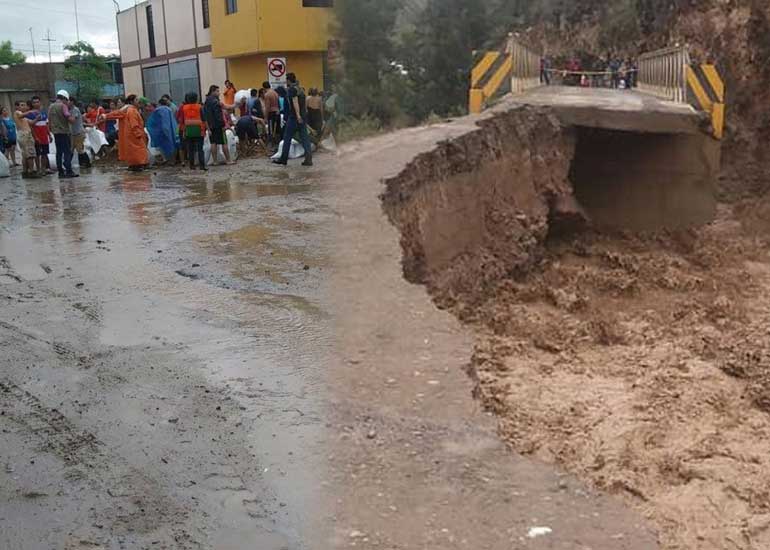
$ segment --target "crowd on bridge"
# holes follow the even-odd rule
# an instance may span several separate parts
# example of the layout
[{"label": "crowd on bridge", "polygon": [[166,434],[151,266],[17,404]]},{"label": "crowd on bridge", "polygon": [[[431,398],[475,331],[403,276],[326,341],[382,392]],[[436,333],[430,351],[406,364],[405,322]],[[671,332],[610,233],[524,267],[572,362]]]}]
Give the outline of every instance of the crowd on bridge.
[{"label": "crowd on bridge", "polygon": [[562,68],[555,68],[553,58],[546,56],[541,58],[540,78],[541,84],[548,85],[557,83],[568,86],[630,90],[637,87],[638,64],[630,57],[625,59],[609,55],[588,61],[582,61],[580,57],[576,55],[568,59]]},{"label": "crowd on bridge", "polygon": [[337,138],[338,94],[312,88],[306,92],[294,73],[288,73],[286,86],[273,86],[265,81],[260,88],[240,90],[228,79],[223,88],[211,84],[205,97],[200,100],[197,92],[188,92],[180,104],[167,93],[154,101],[134,94],[103,102],[93,101],[85,105],[65,90],[58,91],[54,102],[46,106],[39,96],[15,102],[12,111],[4,107],[0,113],[0,160],[11,166],[21,166],[23,178],[33,178],[56,174],[61,178],[78,177],[72,165],[76,154],[80,168],[90,167],[92,160],[105,157],[116,147],[119,159],[132,171],[142,171],[152,164],[188,164],[190,169],[207,170],[207,165],[232,164],[238,156],[261,152],[271,156],[274,163],[286,166],[290,158],[304,157],[303,166],[313,166],[313,149],[318,149],[324,141],[333,144]]}]

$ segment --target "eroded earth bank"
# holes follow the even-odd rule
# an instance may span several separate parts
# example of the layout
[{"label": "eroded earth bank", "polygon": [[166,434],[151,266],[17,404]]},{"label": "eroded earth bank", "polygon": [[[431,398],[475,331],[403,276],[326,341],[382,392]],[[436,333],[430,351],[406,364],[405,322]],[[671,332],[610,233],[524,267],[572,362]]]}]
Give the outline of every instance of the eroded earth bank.
[{"label": "eroded earth bank", "polygon": [[449,311],[475,331],[476,341],[468,372],[475,382],[476,397],[499,418],[499,432],[515,451],[557,464],[607,492],[624,497],[651,518],[659,530],[663,549],[770,549],[770,376],[767,369],[770,358],[770,264],[765,241],[767,225],[761,222],[767,209],[760,197],[719,205],[716,220],[700,229],[641,233],[593,230],[573,198],[569,174],[575,148],[575,130],[563,126],[549,112],[512,107],[480,119],[477,126],[417,156],[401,173],[387,180],[383,208],[401,234],[404,274],[409,281],[426,285],[438,307]]}]

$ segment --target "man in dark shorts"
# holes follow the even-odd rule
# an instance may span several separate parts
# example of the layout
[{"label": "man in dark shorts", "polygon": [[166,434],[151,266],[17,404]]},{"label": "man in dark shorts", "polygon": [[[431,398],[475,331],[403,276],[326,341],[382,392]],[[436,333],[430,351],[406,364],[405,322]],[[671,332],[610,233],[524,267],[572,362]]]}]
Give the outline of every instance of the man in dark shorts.
[{"label": "man in dark shorts", "polygon": [[217,165],[219,148],[221,145],[227,164],[232,164],[227,145],[223,107],[219,97],[221,92],[217,85],[211,85],[204,104],[204,116],[210,133],[211,155],[212,153],[211,165]]}]

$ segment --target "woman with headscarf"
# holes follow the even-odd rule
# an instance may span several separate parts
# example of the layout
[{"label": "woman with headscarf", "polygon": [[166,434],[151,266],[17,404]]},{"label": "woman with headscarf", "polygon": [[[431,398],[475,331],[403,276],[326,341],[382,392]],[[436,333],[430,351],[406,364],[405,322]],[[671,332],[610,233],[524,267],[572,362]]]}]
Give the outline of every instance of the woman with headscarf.
[{"label": "woman with headscarf", "polygon": [[152,146],[160,150],[166,163],[173,158],[179,145],[177,123],[173,111],[169,106],[169,102],[165,97],[161,99],[159,104],[149,117],[147,121],[147,128],[149,133]]},{"label": "woman with headscarf", "polygon": [[126,163],[131,171],[142,171],[148,162],[147,137],[144,123],[139,108],[149,102],[146,98],[140,98],[135,95],[129,95],[126,99],[126,104],[120,109],[104,115],[106,120],[119,120],[118,137],[119,160]]}]

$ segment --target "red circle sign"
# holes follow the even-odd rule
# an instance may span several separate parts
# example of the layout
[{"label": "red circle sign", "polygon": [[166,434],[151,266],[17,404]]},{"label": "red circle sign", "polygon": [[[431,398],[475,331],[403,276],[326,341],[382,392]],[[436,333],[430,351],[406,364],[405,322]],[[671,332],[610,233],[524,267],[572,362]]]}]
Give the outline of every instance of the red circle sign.
[{"label": "red circle sign", "polygon": [[272,59],[269,64],[269,71],[272,76],[277,78],[283,77],[286,71],[286,66],[284,62],[280,59]]}]

